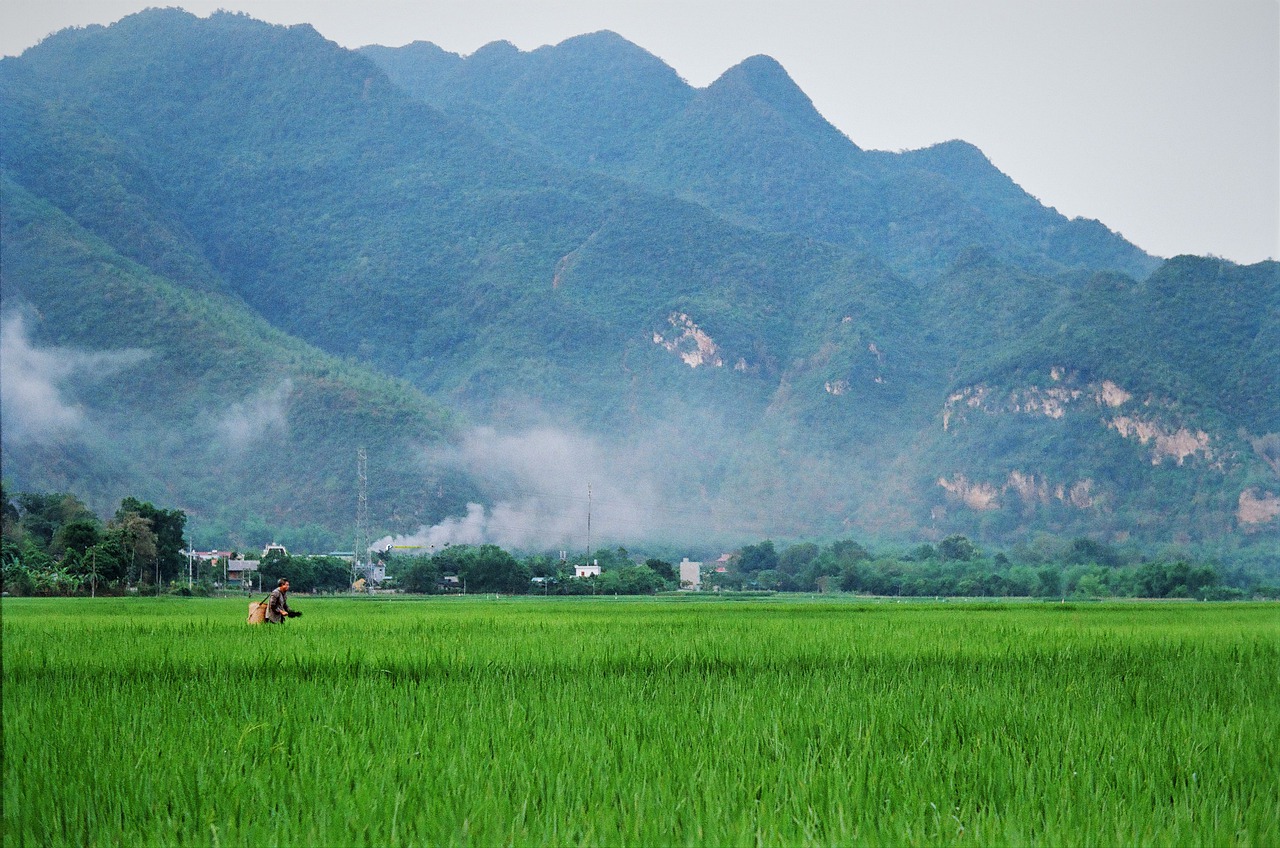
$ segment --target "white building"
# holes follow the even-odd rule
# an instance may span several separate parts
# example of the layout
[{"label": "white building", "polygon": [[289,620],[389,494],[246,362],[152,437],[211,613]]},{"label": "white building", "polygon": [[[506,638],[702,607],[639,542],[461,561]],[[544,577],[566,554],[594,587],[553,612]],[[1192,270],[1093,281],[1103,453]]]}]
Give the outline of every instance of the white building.
[{"label": "white building", "polygon": [[679,563],[679,574],[680,588],[682,589],[695,591],[700,589],[702,562],[691,561],[686,557]]},{"label": "white building", "polygon": [[601,568],[596,561],[590,564],[580,565],[575,566],[575,578],[582,578],[601,575]]}]

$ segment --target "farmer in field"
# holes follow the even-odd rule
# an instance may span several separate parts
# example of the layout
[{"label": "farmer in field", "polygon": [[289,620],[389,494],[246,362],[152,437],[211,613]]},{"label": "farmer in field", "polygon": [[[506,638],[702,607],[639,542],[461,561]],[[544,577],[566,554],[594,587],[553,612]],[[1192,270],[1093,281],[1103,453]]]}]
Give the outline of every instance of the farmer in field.
[{"label": "farmer in field", "polygon": [[277,587],[270,593],[266,614],[266,620],[271,623],[282,623],[286,617],[300,617],[301,613],[291,610],[287,602],[287,593],[289,589],[289,581],[285,578],[280,578]]}]

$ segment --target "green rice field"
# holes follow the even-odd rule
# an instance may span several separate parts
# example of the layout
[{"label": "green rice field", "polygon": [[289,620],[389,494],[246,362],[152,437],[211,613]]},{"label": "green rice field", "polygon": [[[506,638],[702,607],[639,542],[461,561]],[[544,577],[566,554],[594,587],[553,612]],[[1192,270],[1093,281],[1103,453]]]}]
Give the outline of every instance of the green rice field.
[{"label": "green rice field", "polygon": [[282,626],[245,626],[247,599],[5,599],[3,606],[3,840],[4,846],[95,845],[1049,845],[1280,845],[1280,606],[1271,604],[1142,603],[1064,604],[903,603],[812,599],[489,598],[295,599],[305,617]]}]

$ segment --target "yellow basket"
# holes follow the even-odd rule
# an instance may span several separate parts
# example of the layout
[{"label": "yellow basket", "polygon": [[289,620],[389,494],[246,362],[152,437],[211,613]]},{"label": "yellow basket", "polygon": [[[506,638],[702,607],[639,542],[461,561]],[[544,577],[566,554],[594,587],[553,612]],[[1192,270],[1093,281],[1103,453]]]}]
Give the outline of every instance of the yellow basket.
[{"label": "yellow basket", "polygon": [[247,624],[260,624],[265,622],[267,607],[266,602],[249,602],[249,612],[247,620]]}]

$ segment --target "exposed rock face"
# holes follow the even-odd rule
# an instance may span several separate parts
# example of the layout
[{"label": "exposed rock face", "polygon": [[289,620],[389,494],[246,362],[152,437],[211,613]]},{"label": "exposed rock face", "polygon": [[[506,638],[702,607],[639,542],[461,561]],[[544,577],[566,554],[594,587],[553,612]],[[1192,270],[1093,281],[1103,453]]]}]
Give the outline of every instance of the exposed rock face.
[{"label": "exposed rock face", "polygon": [[722,367],[723,363],[718,346],[712,338],[700,328],[686,313],[672,313],[667,319],[675,331],[665,334],[654,331],[653,342],[678,355],[691,369],[701,366]]},{"label": "exposed rock face", "polygon": [[972,509],[979,511],[994,510],[999,509],[998,497],[999,491],[992,484],[971,482],[963,475],[957,475],[950,480],[943,478],[938,479],[938,485]]},{"label": "exposed rock face", "polygon": [[1272,521],[1280,517],[1280,497],[1273,493],[1253,488],[1242,491],[1239,497],[1236,515],[1238,523],[1243,526],[1248,525],[1261,525]]},{"label": "exposed rock face", "polygon": [[950,395],[943,409],[943,430],[949,430],[953,418],[964,419],[967,410],[979,411],[992,415],[1004,413],[1042,415],[1055,419],[1063,419],[1071,405],[1086,397],[1085,390],[1060,386],[1044,387],[1030,386],[1013,390],[1008,395],[998,396],[990,387],[979,384]]},{"label": "exposed rock face", "polygon": [[1250,443],[1256,455],[1264,461],[1276,474],[1280,476],[1280,433],[1273,432],[1250,437]]},{"label": "exposed rock face", "polygon": [[1015,414],[1042,415],[1056,420],[1064,418],[1071,410],[1102,414],[1101,423],[1121,436],[1151,446],[1151,463],[1156,466],[1170,457],[1180,466],[1195,456],[1212,463],[1215,459],[1211,436],[1205,431],[1169,422],[1166,415],[1168,404],[1149,398],[1138,404],[1133,394],[1111,380],[1080,384],[1072,374],[1059,366],[1050,371],[1050,378],[1056,385],[1045,387],[1033,385],[1012,390],[1004,395],[983,384],[967,387],[949,396],[942,411],[943,428],[947,431],[977,411],[987,415]]},{"label": "exposed rock face", "polygon": [[[1142,446],[1138,458],[1155,466],[1191,467],[1228,476],[1244,464],[1231,434],[1200,428],[1174,400],[1152,396],[1140,397],[1109,378],[1090,382],[1064,367],[1053,367],[1042,382],[1005,389],[981,383],[959,388],[948,396],[941,411],[942,429],[958,438],[983,438],[986,426],[1001,416],[1030,416],[1071,421],[1075,437],[1091,426]],[[1113,489],[1106,483],[1101,488],[1091,479],[1053,481],[1036,467],[972,469],[959,473],[960,464],[951,475],[936,477],[936,485],[945,491],[952,505],[979,512],[1061,505],[1084,511],[1109,511]],[[1240,491],[1232,516],[1237,527],[1247,533],[1269,532],[1280,526],[1280,495],[1264,479]],[[1280,472],[1280,433],[1251,434],[1241,429],[1237,434],[1272,471]],[[945,507],[935,506],[934,517],[947,512]],[[976,428],[961,437],[964,428]]]},{"label": "exposed rock face", "polygon": [[972,482],[960,473],[951,478],[939,478],[937,484],[949,494],[971,509],[978,511],[996,510],[1002,508],[1001,496],[1013,492],[1025,503],[1046,505],[1057,501],[1082,510],[1094,507],[1093,481],[1088,479],[1077,481],[1069,485],[1062,483],[1052,483],[1036,474],[1013,469],[1000,487],[990,483]]},{"label": "exposed rock face", "polygon": [[1143,444],[1152,443],[1151,463],[1158,466],[1165,458],[1172,457],[1180,467],[1185,460],[1198,454],[1207,459],[1213,459],[1209,435],[1203,430],[1192,431],[1183,426],[1175,430],[1168,425],[1157,420],[1147,420],[1134,416],[1118,416],[1108,422],[1108,426],[1126,438],[1135,438]]},{"label": "exposed rock face", "polygon": [[949,431],[953,417],[963,418],[965,407],[976,410],[982,409],[985,400],[990,391],[988,387],[982,384],[966,388],[949,396],[943,410],[943,430]]},{"label": "exposed rock face", "polygon": [[1014,389],[1006,395],[998,393],[990,387],[982,384],[967,387],[949,396],[943,410],[943,430],[949,430],[953,420],[965,420],[969,410],[993,415],[1004,414],[1021,414],[1042,415],[1055,419],[1062,419],[1072,406],[1084,400],[1096,406],[1118,406],[1128,401],[1132,395],[1110,381],[1097,384],[1076,385],[1072,377],[1060,368],[1051,369],[1051,380],[1062,385],[1042,386],[1032,385]]},{"label": "exposed rock face", "polygon": [[1060,486],[1058,496],[1060,500],[1065,500],[1076,508],[1084,509],[1092,507],[1094,503],[1092,492],[1093,482],[1087,479],[1074,483],[1067,492],[1064,499]]},{"label": "exposed rock face", "polygon": [[1099,404],[1113,408],[1121,406],[1132,398],[1131,394],[1114,383],[1105,379],[1100,385],[1096,399]]},{"label": "exposed rock face", "polygon": [[1010,472],[1002,491],[1015,491],[1024,502],[1046,504],[1055,500],[1080,509],[1087,509],[1094,506],[1093,489],[1093,481],[1088,479],[1078,481],[1070,485],[1062,483],[1052,484],[1044,478],[1018,470]]}]

